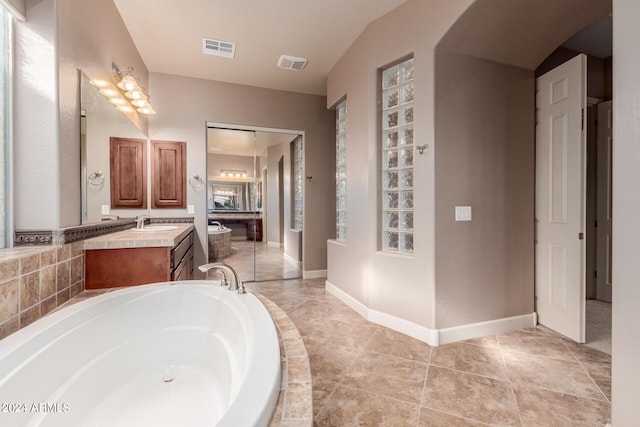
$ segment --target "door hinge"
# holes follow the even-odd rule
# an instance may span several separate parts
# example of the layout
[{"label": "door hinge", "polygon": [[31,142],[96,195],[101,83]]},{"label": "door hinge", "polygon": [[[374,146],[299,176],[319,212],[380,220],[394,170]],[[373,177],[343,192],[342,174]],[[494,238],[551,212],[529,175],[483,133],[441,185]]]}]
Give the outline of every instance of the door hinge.
[{"label": "door hinge", "polygon": [[584,240],[584,234],[585,233],[581,232],[579,234],[579,240]]},{"label": "door hinge", "polygon": [[597,278],[597,270],[594,270],[594,278]]},{"label": "door hinge", "polygon": [[581,111],[581,130],[584,130],[584,125],[585,119],[584,108],[582,108]]},{"label": "door hinge", "polygon": [[594,221],[594,228],[597,228],[598,226],[598,221],[596,221],[598,220]]}]

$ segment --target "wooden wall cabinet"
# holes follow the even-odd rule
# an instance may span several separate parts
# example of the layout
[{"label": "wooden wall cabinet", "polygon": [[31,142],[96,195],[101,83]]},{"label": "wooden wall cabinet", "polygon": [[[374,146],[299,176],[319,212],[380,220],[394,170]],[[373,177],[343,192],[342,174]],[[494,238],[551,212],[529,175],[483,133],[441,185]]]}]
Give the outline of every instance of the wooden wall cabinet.
[{"label": "wooden wall cabinet", "polygon": [[186,142],[162,141],[157,141],[151,140],[151,190],[152,194],[151,203],[151,208],[186,208]]},{"label": "wooden wall cabinet", "polygon": [[147,209],[147,195],[146,140],[142,139],[110,137],[110,186],[111,208],[123,208],[132,209],[136,208]]}]

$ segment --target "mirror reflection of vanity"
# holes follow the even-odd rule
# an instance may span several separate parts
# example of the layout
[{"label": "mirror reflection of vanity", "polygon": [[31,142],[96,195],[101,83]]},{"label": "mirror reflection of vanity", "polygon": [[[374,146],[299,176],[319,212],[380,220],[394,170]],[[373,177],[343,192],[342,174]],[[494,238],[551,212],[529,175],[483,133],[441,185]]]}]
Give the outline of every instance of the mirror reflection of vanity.
[{"label": "mirror reflection of vanity", "polygon": [[81,122],[81,162],[82,222],[84,224],[100,221],[105,214],[117,215],[130,217],[148,212],[144,210],[111,210],[110,167],[110,138],[115,137],[146,141],[146,136],[122,113],[103,96],[99,93],[98,88],[90,84],[90,80],[84,73],[80,73],[81,107],[82,111]]},{"label": "mirror reflection of vanity", "polygon": [[[255,145],[253,132],[242,132],[236,133],[226,130],[209,130],[212,149],[208,151],[207,176],[207,211],[208,225],[220,223],[231,230],[231,240],[251,240],[262,241],[262,209],[258,207],[255,179],[255,169],[259,170],[259,158],[254,160]],[[231,139],[235,140],[233,150],[221,148],[220,145],[227,145]]]},{"label": "mirror reflection of vanity", "polygon": [[301,198],[294,197],[295,175],[301,176],[302,168],[296,169],[293,160],[295,141],[301,140],[300,132],[262,129],[208,123],[207,150],[207,212],[209,227],[209,240],[214,242],[209,247],[209,262],[221,261],[215,257],[221,252],[215,242],[223,239],[217,235],[218,223],[231,229],[231,255],[221,260],[240,270],[243,280],[273,280],[287,278],[301,277],[302,243],[302,232],[294,222],[296,204],[301,202]]}]

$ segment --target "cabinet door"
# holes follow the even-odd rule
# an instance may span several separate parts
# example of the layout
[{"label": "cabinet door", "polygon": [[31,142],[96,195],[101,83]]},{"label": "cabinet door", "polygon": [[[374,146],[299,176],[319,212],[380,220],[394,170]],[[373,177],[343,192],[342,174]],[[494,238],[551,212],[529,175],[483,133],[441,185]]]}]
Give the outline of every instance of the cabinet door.
[{"label": "cabinet door", "polygon": [[146,140],[140,139],[110,137],[110,186],[111,208],[147,208],[147,181],[146,158]]},{"label": "cabinet door", "polygon": [[155,141],[151,140],[151,178],[152,208],[186,208],[186,142],[162,141]]}]

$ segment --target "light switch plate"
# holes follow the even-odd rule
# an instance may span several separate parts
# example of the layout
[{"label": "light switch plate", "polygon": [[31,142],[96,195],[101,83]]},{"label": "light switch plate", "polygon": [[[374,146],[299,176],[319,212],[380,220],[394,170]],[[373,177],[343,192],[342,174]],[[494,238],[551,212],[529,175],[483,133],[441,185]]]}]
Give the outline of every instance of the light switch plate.
[{"label": "light switch plate", "polygon": [[194,214],[195,212],[194,205],[188,205],[187,210],[188,210],[188,214]]},{"label": "light switch plate", "polygon": [[471,206],[456,206],[455,209],[455,220],[458,221],[471,221],[472,219],[472,210]]},{"label": "light switch plate", "polygon": [[101,205],[101,214],[104,215],[109,215],[110,211],[110,206],[108,205]]}]

